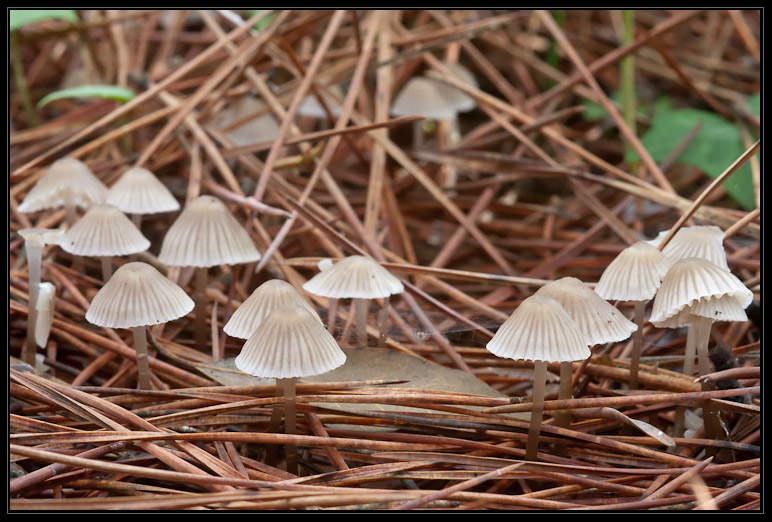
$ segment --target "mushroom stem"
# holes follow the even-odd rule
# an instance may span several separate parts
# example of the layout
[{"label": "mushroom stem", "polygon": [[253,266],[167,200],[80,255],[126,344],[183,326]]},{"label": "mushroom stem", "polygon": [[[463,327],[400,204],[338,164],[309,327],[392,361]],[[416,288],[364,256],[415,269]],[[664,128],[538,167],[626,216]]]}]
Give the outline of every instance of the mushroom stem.
[{"label": "mushroom stem", "polygon": [[110,257],[104,256],[100,257],[101,265],[103,282],[107,282],[110,278],[112,274],[112,265]]},{"label": "mushroom stem", "polygon": [[328,306],[327,329],[330,334],[334,336],[336,335],[336,319],[338,300],[337,298],[330,298],[329,301]]},{"label": "mushroom stem", "polygon": [[707,375],[710,371],[708,349],[713,319],[701,317],[694,323],[695,338],[695,342],[698,361],[698,370],[700,376]]},{"label": "mushroom stem", "polygon": [[387,337],[388,302],[388,301],[387,299],[384,307],[379,311],[377,319],[377,323],[379,332],[378,346],[382,348],[386,347]]},{"label": "mushroom stem", "polygon": [[142,218],[142,214],[138,214],[136,213],[131,215],[131,219],[133,224],[139,229],[141,230]]},{"label": "mushroom stem", "polygon": [[527,442],[526,447],[526,460],[536,460],[538,448],[540,429],[542,423],[543,409],[543,404],[545,392],[547,365],[545,361],[535,361],[533,377],[533,392],[531,416]]},{"label": "mushroom stem", "polygon": [[195,273],[195,329],[194,333],[196,346],[203,351],[207,344],[207,327],[206,304],[206,289],[208,281],[208,267],[197,267]]},{"label": "mushroom stem", "polygon": [[637,326],[637,330],[633,333],[633,349],[631,357],[629,388],[635,391],[638,387],[638,377],[640,361],[642,349],[642,333],[646,301],[635,301],[634,321]]},{"label": "mushroom stem", "polygon": [[[573,386],[572,362],[560,362],[560,376],[558,398],[560,400],[567,400],[572,398]],[[570,410],[557,410],[555,417],[555,425],[559,427],[566,428],[570,426]]]},{"label": "mushroom stem", "polygon": [[35,340],[35,327],[37,320],[37,303],[41,278],[41,263],[43,246],[34,241],[25,241],[25,252],[27,257],[28,269],[29,294],[28,305],[28,316],[25,361],[34,368],[35,366],[35,358],[37,351],[37,346]]},{"label": "mushroom stem", "polygon": [[[277,379],[277,386],[283,390],[284,401],[285,433],[289,435],[296,435],[296,378],[285,378],[283,379]],[[298,475],[297,448],[295,444],[287,444],[285,448],[287,464],[287,472]]]},{"label": "mushroom stem", "polygon": [[[454,115],[452,119],[439,121],[437,123],[438,149],[442,151],[453,148],[459,142],[458,116]],[[455,194],[455,190],[458,176],[458,169],[453,165],[442,165],[440,170],[441,180],[441,188],[445,189],[451,195]]]},{"label": "mushroom stem", "polygon": [[354,298],[353,302],[355,310],[356,336],[356,341],[359,346],[366,346],[368,341],[366,327],[367,329],[367,300],[362,298]]},{"label": "mushroom stem", "polygon": [[[696,347],[696,333],[693,325],[689,325],[688,329],[683,368],[683,375],[692,377],[693,375]],[[675,416],[673,427],[673,437],[680,437],[683,435],[685,426],[685,406],[677,406]]]},{"label": "mushroom stem", "polygon": [[150,381],[148,355],[147,342],[145,326],[137,326],[132,328],[134,342],[134,346],[137,356],[138,383],[141,390],[150,390],[152,389]]},{"label": "mushroom stem", "polygon": [[418,120],[413,123],[413,147],[414,151],[419,151],[423,149],[424,143],[424,135],[423,120]]}]

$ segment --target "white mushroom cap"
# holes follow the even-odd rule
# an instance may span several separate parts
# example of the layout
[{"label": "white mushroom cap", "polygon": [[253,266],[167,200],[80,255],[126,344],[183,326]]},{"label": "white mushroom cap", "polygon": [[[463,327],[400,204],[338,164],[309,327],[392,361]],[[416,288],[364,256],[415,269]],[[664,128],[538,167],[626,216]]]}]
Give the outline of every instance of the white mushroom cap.
[{"label": "white mushroom cap", "polygon": [[571,277],[565,277],[547,284],[538,290],[535,295],[545,295],[554,299],[560,303],[577,324],[588,342],[592,345],[621,341],[630,337],[637,328],[636,324],[629,320],[617,309],[606,301],[579,279]]},{"label": "white mushroom cap", "polygon": [[367,299],[387,297],[404,291],[404,287],[400,280],[374,260],[364,256],[354,255],[342,259],[329,268],[319,273],[302,285],[305,290],[315,295],[331,298],[362,298]]},{"label": "white mushroom cap", "polygon": [[212,196],[205,195],[197,198],[184,209],[166,233],[158,257],[159,261],[169,266],[209,267],[224,264],[232,265],[260,260],[260,254],[246,231],[220,200]]},{"label": "white mushroom cap", "polygon": [[[723,244],[724,233],[718,226],[694,226],[680,228],[661,252],[672,262],[688,258],[705,258],[720,268],[729,271]],[[656,238],[647,242],[657,248],[669,231],[661,231]]]},{"label": "white mushroom cap", "polygon": [[391,113],[396,116],[421,115],[433,120],[450,120],[456,116],[457,111],[446,98],[441,95],[438,87],[438,83],[430,79],[421,77],[414,77],[408,81],[392,103]]},{"label": "white mushroom cap", "polygon": [[165,185],[149,170],[139,167],[134,167],[127,170],[109,190],[107,194],[106,203],[113,205],[128,214],[150,214],[168,212],[179,210],[180,204]]},{"label": "white mushroom cap", "polygon": [[130,262],[118,268],[109,281],[101,288],[92,301],[86,314],[86,318],[90,323],[109,328],[132,328],[138,326],[148,326],[167,322],[188,314],[194,308],[194,303],[181,288],[172,282],[150,265],[140,262]]},{"label": "white mushroom cap", "polygon": [[581,332],[579,327],[559,302],[547,296],[534,294],[522,302],[502,325],[485,347],[492,353],[500,357],[518,360],[526,360],[552,362],[567,362],[587,359],[591,354],[589,347],[590,343]]},{"label": "white mushroom cap", "polygon": [[658,248],[646,242],[638,242],[626,248],[607,266],[595,288],[595,292],[604,299],[609,300],[640,301],[648,301],[654,297],[661,282],[671,263]]},{"label": "white mushroom cap", "polygon": [[[235,146],[243,146],[275,140],[278,135],[280,127],[274,115],[269,112],[246,122],[231,130],[226,131],[226,135]],[[265,104],[254,96],[248,95],[237,100],[225,109],[223,116],[216,122],[216,126],[221,129],[226,128],[235,122],[265,109]]]},{"label": "white mushroom cap", "polygon": [[235,360],[236,368],[251,375],[266,378],[282,378],[303,377],[325,373],[344,364],[346,357],[331,334],[327,331],[318,319],[302,305],[286,305],[272,311],[245,343]]},{"label": "white mushroom cap", "polygon": [[[739,279],[729,272],[720,268],[704,258],[689,258],[674,263],[668,271],[654,300],[650,320],[653,326],[675,328],[683,325],[689,315],[680,315],[685,309],[696,306],[701,300],[713,300],[728,296],[737,300],[743,311],[753,301],[753,294]],[[717,306],[717,301],[709,306]],[[727,316],[732,310],[727,310]]]},{"label": "white mushroom cap", "polygon": [[223,329],[229,336],[244,339],[248,339],[266,317],[274,310],[284,305],[295,304],[305,307],[321,322],[317,312],[304,300],[291,284],[279,279],[273,279],[267,281],[258,287],[238,308],[225,325]]},{"label": "white mushroom cap", "polygon": [[[439,92],[457,112],[467,112],[473,110],[476,106],[476,100],[472,97],[460,90],[450,85],[437,81],[436,84]],[[478,88],[478,83],[474,75],[465,67],[457,62],[443,62],[444,65],[450,69],[456,78],[468,86]]]},{"label": "white mushroom cap", "polygon": [[147,250],[150,246],[150,242],[121,210],[111,205],[101,204],[89,209],[84,216],[65,233],[59,246],[68,253],[83,256],[118,256],[131,254]]},{"label": "white mushroom cap", "polygon": [[18,208],[19,212],[30,213],[63,206],[69,199],[74,205],[84,208],[104,202],[107,192],[107,188],[90,170],[86,164],[74,158],[65,157],[54,162],[32,188]]}]

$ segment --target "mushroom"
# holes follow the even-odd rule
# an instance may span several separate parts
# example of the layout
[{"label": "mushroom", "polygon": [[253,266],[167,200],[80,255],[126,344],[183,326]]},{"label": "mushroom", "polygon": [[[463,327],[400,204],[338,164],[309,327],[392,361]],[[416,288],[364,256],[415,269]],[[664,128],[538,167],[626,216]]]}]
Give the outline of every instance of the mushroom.
[{"label": "mushroom", "polygon": [[79,160],[69,157],[65,157],[54,162],[32,188],[18,208],[19,212],[30,213],[62,206],[66,208],[66,221],[68,225],[74,224],[76,218],[75,207],[85,208],[104,202],[107,194],[107,188],[91,171],[86,164]]},{"label": "mushroom", "polygon": [[322,323],[317,313],[300,295],[291,284],[279,279],[273,279],[267,281],[258,287],[236,310],[222,329],[230,336],[247,340],[264,319],[275,309],[288,304],[297,304],[305,307]]},{"label": "mushroom", "polygon": [[[310,94],[301,101],[301,103],[298,108],[298,115],[325,121],[329,120],[329,115],[324,109],[316,95]],[[341,109],[337,102],[330,96],[325,93],[323,89],[319,89],[320,96],[322,96],[333,116],[337,118],[340,115]],[[344,98],[343,90],[337,85],[333,85],[329,90],[339,98]]]},{"label": "mushroom", "polygon": [[86,320],[98,326],[112,328],[132,328],[135,349],[137,354],[138,382],[140,389],[147,390],[151,389],[147,348],[146,326],[168,322],[183,316],[193,309],[194,303],[181,288],[172,282],[150,265],[140,262],[130,262],[120,267],[94,297],[86,313]]},{"label": "mushroom", "polygon": [[[680,228],[670,241],[660,250],[672,263],[679,260],[689,258],[701,258],[709,260],[715,265],[723,270],[730,271],[728,265],[723,245],[724,233],[718,226],[693,226]],[[658,237],[648,242],[654,246],[660,247],[662,241],[670,231],[664,231],[659,233]]]},{"label": "mushroom", "polygon": [[[325,373],[344,364],[346,357],[331,334],[327,331],[317,317],[309,311],[307,306],[296,304],[287,304],[275,309],[260,323],[244,345],[235,360],[236,367],[241,371],[254,376],[276,379],[276,395],[284,398],[285,432],[291,435],[295,433],[295,391],[297,378],[305,377]],[[295,445],[288,444],[286,448],[288,471],[297,475],[297,457]]]},{"label": "mushroom", "polygon": [[[274,141],[278,135],[280,127],[274,115],[269,112],[260,116],[244,121],[254,115],[267,109],[262,101],[251,95],[246,95],[237,100],[226,108],[222,117],[216,122],[216,126],[225,132],[226,137],[236,146],[245,146],[262,142]],[[245,122],[239,124],[240,120]]]},{"label": "mushroom", "polygon": [[[636,325],[624,317],[622,313],[606,301],[588,286],[579,279],[571,277],[565,277],[545,285],[538,290],[535,295],[544,295],[559,302],[577,324],[581,333],[590,346],[612,342],[617,342],[628,338],[637,329]],[[572,365],[570,361],[562,361],[560,365],[560,378],[559,399],[570,399],[572,394]],[[560,427],[568,427],[570,423],[570,412],[559,410],[556,416],[556,425]]]},{"label": "mushroom", "polygon": [[260,255],[246,230],[241,226],[222,201],[212,196],[204,195],[197,198],[188,204],[168,230],[164,238],[158,258],[164,265],[183,267],[188,266],[196,268],[195,283],[196,321],[195,335],[197,344],[201,349],[205,348],[207,340],[206,288],[208,281],[208,267],[224,264],[232,265],[260,260]]},{"label": "mushroom", "polygon": [[604,271],[595,287],[595,292],[604,299],[611,300],[634,301],[634,321],[637,327],[633,337],[633,349],[631,360],[629,385],[630,389],[637,389],[639,367],[642,348],[642,334],[645,309],[646,305],[655,295],[667,270],[671,264],[659,249],[646,242],[638,242],[624,249],[608,266]]},{"label": "mushroom", "polygon": [[[418,77],[413,77],[405,85],[392,103],[391,112],[393,116],[401,116],[422,115],[431,120],[440,121],[450,121],[456,117],[457,111],[446,98],[442,96],[440,92],[439,83],[428,78]],[[423,146],[423,121],[415,121],[413,125],[413,149],[420,150]]]},{"label": "mushroom", "polygon": [[534,360],[533,404],[526,448],[526,459],[536,460],[543,409],[544,394],[548,362],[570,362],[583,360],[590,357],[589,342],[581,332],[579,326],[560,303],[547,295],[537,293],[525,299],[502,325],[486,346],[487,350],[499,357],[517,360]]},{"label": "mushroom", "polygon": [[150,246],[150,242],[121,210],[114,206],[106,204],[99,204],[90,208],[83,217],[64,234],[60,245],[63,250],[71,254],[79,256],[95,256],[101,259],[103,281],[108,282],[112,271],[110,257],[133,254],[147,250]]},{"label": "mushroom", "polygon": [[28,306],[28,318],[25,361],[34,367],[36,353],[35,334],[37,319],[37,303],[41,281],[42,252],[44,247],[49,244],[59,245],[65,230],[56,229],[26,228],[19,231],[19,235],[25,240],[25,254],[27,258],[28,270],[29,295]]},{"label": "mushroom", "polygon": [[391,295],[404,292],[404,287],[400,280],[371,258],[359,255],[354,255],[342,259],[327,269],[322,271],[307,281],[303,286],[305,290],[315,295],[330,298],[352,298],[355,312],[355,318],[358,344],[363,345],[367,344],[367,299],[382,298],[387,298]]},{"label": "mushroom", "polygon": [[38,298],[35,306],[37,314],[34,331],[35,341],[38,347],[44,348],[47,344],[52,324],[53,318],[55,298],[55,287],[52,283],[44,282],[39,284]]},{"label": "mushroom", "polygon": [[137,227],[141,227],[141,215],[146,214],[152,214],[176,211],[180,209],[180,204],[167,187],[149,170],[139,167],[133,167],[124,172],[117,182],[110,187],[107,194],[106,203],[115,206],[125,213],[132,215],[132,220]]}]

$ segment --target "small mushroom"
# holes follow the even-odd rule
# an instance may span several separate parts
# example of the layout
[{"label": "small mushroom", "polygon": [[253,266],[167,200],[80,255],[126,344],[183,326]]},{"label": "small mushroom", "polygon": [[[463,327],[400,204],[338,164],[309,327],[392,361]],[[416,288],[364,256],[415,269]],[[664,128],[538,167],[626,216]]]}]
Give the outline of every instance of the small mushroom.
[{"label": "small mushroom", "polygon": [[[450,121],[456,117],[457,111],[447,99],[443,97],[440,91],[439,83],[428,78],[414,77],[408,81],[394,100],[391,107],[391,113],[395,116],[404,116],[421,115],[431,120],[440,121]],[[423,148],[423,122],[417,120],[413,125],[413,148],[417,151]]]},{"label": "small mushroom", "polygon": [[120,267],[94,297],[86,313],[86,320],[93,324],[103,327],[132,329],[135,349],[137,353],[138,381],[140,389],[147,390],[151,389],[147,347],[146,326],[169,322],[185,315],[193,309],[194,303],[181,288],[172,282],[150,265],[140,262],[130,262]]},{"label": "small mushroom", "polygon": [[224,264],[231,265],[256,261],[260,259],[260,255],[248,233],[230,212],[223,202],[216,197],[205,195],[197,198],[188,204],[168,230],[164,238],[158,258],[160,262],[168,266],[188,267],[196,267],[195,284],[196,318],[195,336],[197,345],[203,349],[207,342],[206,288],[208,283],[208,268]]},{"label": "small mushroom", "polygon": [[120,178],[109,188],[105,203],[115,206],[125,213],[132,216],[132,220],[137,227],[141,227],[141,215],[146,214],[152,214],[176,211],[180,209],[180,204],[167,187],[149,170],[139,167],[132,167],[122,174]]},{"label": "small mushroom", "polygon": [[579,326],[560,303],[554,299],[545,295],[534,294],[522,301],[512,314],[502,325],[486,346],[487,350],[499,357],[517,360],[534,360],[533,405],[526,449],[526,458],[531,461],[536,459],[543,412],[543,406],[547,369],[547,363],[580,361],[590,357],[589,342],[581,332]]},{"label": "small mushroom", "polygon": [[[224,132],[227,138],[236,146],[245,146],[257,143],[274,141],[278,135],[280,126],[275,117],[270,111],[266,112],[266,106],[262,101],[251,95],[245,95],[232,103],[225,109],[223,115],[216,121],[215,125]],[[256,117],[251,117],[262,112],[266,113]]]},{"label": "small mushroom", "polygon": [[357,340],[360,345],[365,345],[367,341],[367,299],[387,298],[391,295],[404,292],[404,287],[400,280],[371,258],[359,255],[354,255],[342,259],[327,269],[322,271],[307,281],[303,286],[305,290],[315,295],[330,298],[353,298],[352,304],[355,309]]},{"label": "small mushroom", "polygon": [[127,255],[145,251],[150,247],[150,242],[121,210],[114,206],[106,204],[99,204],[90,208],[83,217],[64,234],[60,245],[63,250],[73,255],[101,257],[103,281],[108,282],[112,271],[110,257]]},{"label": "small mushroom", "polygon": [[[297,379],[328,372],[344,364],[346,356],[330,333],[326,330],[317,317],[309,311],[307,306],[296,304],[288,304],[275,309],[260,324],[246,342],[235,360],[236,367],[241,371],[254,376],[276,379],[277,396],[284,398],[285,433],[295,435],[295,391]],[[286,446],[287,460],[287,469],[290,473],[297,474],[297,455],[295,445],[289,444]]]}]

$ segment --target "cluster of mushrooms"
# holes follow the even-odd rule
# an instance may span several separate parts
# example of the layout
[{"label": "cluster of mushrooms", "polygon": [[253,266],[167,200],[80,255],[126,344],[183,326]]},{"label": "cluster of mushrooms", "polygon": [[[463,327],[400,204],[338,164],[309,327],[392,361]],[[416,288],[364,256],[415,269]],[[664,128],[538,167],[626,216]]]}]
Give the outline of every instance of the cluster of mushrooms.
[{"label": "cluster of mushrooms", "polygon": [[[248,234],[220,199],[205,194],[189,202],[165,233],[157,261],[168,267],[194,267],[194,300],[183,289],[146,262],[125,262],[112,274],[113,256],[126,256],[147,250],[151,244],[140,232],[141,215],[177,211],[181,205],[151,172],[132,167],[108,190],[81,161],[65,157],[52,164],[18,207],[21,212],[35,212],[65,206],[67,230],[22,229],[29,272],[29,320],[25,359],[34,366],[37,347],[45,346],[53,315],[54,287],[40,278],[43,248],[53,244],[74,255],[101,258],[104,284],[94,297],[84,318],[100,327],[132,329],[140,389],[152,389],[147,346],[148,327],[174,321],[195,310],[195,341],[202,350],[207,342],[206,291],[209,267],[256,262],[261,256]],[[595,288],[571,276],[549,283],[522,301],[486,346],[497,357],[534,362],[533,406],[526,450],[527,459],[537,459],[548,363],[560,364],[559,399],[571,398],[573,364],[590,358],[592,346],[634,338],[629,388],[637,389],[645,307],[653,299],[649,322],[657,328],[689,328],[683,373],[693,376],[695,357],[700,375],[709,372],[707,348],[713,321],[746,321],[745,310],[754,295],[729,271],[723,247],[723,231],[713,226],[683,227],[665,244],[665,234],[651,241],[637,243],[623,250],[604,272]],[[276,379],[277,395],[282,397],[286,433],[295,433],[295,387],[297,379],[325,373],[344,364],[347,357],[330,331],[335,316],[331,313],[326,327],[314,307],[290,283],[275,279],[261,284],[234,312],[222,329],[230,336],[246,340],[235,362],[237,369],[250,375]],[[324,267],[302,286],[307,293],[331,300],[351,299],[359,345],[367,344],[367,300],[380,299],[386,308],[389,296],[405,291],[402,282],[370,257],[354,255]],[[608,301],[635,302],[633,322]],[[555,416],[555,427],[569,427],[571,417],[565,410]],[[288,471],[297,472],[295,449],[287,447]],[[88,210],[77,220],[76,207]],[[683,426],[675,425],[674,433],[679,436]],[[416,78],[417,88],[429,88]]]}]

